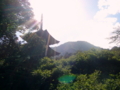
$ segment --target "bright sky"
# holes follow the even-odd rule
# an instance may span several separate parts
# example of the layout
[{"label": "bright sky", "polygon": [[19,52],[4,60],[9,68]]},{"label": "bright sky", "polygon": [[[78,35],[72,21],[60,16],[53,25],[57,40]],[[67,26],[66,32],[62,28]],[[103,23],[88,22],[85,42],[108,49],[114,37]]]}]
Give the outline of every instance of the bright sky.
[{"label": "bright sky", "polygon": [[43,13],[43,29],[47,29],[52,36],[56,39],[60,41],[59,45],[60,44],[70,41],[86,41],[96,46],[99,46],[105,48],[111,48],[112,44],[109,44],[109,40],[106,38],[109,38],[112,31],[114,30],[113,27],[118,27],[116,26],[120,25],[120,18],[117,17],[120,16],[120,0],[30,0],[31,4],[32,7],[35,14],[35,18],[40,21],[41,13]]}]

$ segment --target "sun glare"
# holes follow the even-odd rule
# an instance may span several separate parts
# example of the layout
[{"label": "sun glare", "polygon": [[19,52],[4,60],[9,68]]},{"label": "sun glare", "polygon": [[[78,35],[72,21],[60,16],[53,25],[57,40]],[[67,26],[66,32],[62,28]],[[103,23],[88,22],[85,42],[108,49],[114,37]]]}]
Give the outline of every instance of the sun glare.
[{"label": "sun glare", "polygon": [[80,24],[82,24],[86,19],[86,15],[84,9],[82,7],[82,3],[81,5],[80,0],[33,0],[29,1],[31,2],[31,7],[32,5],[35,16],[35,20],[36,18],[39,22],[41,18],[41,14],[43,14],[43,29],[48,29],[53,36],[60,40],[61,40],[62,37],[61,36],[63,32],[66,33],[71,32],[69,31],[74,31],[74,29],[79,28]]},{"label": "sun glare", "polygon": [[[96,23],[98,22],[96,22],[91,20],[90,23],[88,19],[87,20],[87,15],[85,9],[83,7],[83,2],[82,4],[81,0],[30,0],[31,5],[33,9],[35,16],[34,18],[39,21],[41,20],[41,14],[43,14],[43,29],[47,29],[51,35],[52,35],[58,40],[60,40],[60,42],[76,41],[78,40],[87,41],[94,44],[94,45],[98,45],[98,47],[101,43],[103,47],[103,43],[99,42],[100,40],[103,41],[103,39],[97,40],[95,39],[98,38],[99,34],[101,34],[96,31],[97,30],[99,29]],[[102,26],[104,26],[103,24]]]},{"label": "sun glare", "polygon": [[52,23],[54,23],[54,21],[60,22],[57,24],[62,23],[63,23],[63,21],[61,21],[62,18],[62,20],[64,19],[64,23],[66,21],[72,21],[76,22],[75,20],[81,19],[81,23],[82,21],[82,20],[85,16],[84,10],[81,8],[82,6],[78,0],[73,0],[75,1],[71,0],[32,0],[30,1],[31,3],[32,8],[33,6],[33,10],[35,15],[35,19],[40,20],[41,16],[42,13],[45,18],[43,19],[47,20],[43,23],[45,23],[49,22],[50,23],[52,19]]}]

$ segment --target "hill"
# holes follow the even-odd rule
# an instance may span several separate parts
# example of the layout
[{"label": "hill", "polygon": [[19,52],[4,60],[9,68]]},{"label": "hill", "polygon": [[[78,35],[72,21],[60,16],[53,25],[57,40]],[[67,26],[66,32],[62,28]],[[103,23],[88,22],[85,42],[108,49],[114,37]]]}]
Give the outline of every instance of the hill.
[{"label": "hill", "polygon": [[85,41],[78,41],[74,42],[67,42],[61,45],[56,47],[52,47],[54,50],[61,53],[61,55],[63,55],[67,53],[76,53],[78,51],[87,51],[93,48],[100,49],[100,47],[95,46]]}]

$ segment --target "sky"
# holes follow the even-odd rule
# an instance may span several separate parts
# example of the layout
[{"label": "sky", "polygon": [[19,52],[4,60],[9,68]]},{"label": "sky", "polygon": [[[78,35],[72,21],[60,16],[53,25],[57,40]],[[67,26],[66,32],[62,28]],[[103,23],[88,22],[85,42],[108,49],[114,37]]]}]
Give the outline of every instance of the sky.
[{"label": "sky", "polygon": [[98,46],[104,48],[110,48],[115,44],[109,44],[110,40],[108,38],[113,34],[110,34],[114,31],[114,27],[116,27],[120,26],[120,0],[30,0],[31,6],[33,9],[35,16],[35,17],[39,22],[41,18],[41,12],[43,15],[43,29],[47,29],[50,34],[56,39],[60,41],[59,45],[69,41],[86,41],[96,46]]}]

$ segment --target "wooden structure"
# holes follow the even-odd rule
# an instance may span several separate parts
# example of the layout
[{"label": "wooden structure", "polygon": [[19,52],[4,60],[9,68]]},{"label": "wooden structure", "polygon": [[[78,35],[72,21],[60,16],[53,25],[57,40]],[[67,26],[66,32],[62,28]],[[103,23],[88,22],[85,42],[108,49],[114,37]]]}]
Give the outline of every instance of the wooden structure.
[{"label": "wooden structure", "polygon": [[58,55],[61,54],[55,51],[51,48],[48,46],[51,45],[59,43],[59,41],[52,37],[48,31],[47,30],[43,30],[43,16],[41,14],[41,19],[40,28],[36,33],[37,35],[41,37],[46,41],[46,45],[45,56],[51,57],[52,56]]}]

